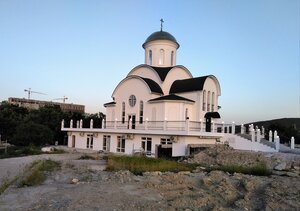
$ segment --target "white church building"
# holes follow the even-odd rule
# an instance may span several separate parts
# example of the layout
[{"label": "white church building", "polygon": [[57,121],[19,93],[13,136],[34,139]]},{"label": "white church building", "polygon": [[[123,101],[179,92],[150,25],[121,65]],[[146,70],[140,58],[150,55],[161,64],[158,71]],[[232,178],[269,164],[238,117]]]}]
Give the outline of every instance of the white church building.
[{"label": "white church building", "polygon": [[[155,157],[166,156],[186,156],[201,148],[216,144],[228,143],[236,148],[254,150],[273,151],[258,142],[245,141],[242,137],[235,135],[235,124],[228,125],[220,121],[219,106],[218,101],[221,94],[221,87],[217,78],[213,75],[194,77],[186,67],[176,64],[178,50],[180,46],[175,37],[165,31],[161,30],[153,33],[146,39],[142,46],[145,51],[145,63],[133,68],[123,80],[117,85],[112,94],[112,101],[105,104],[106,112],[106,118],[103,122],[101,128],[95,128],[91,120],[89,128],[82,128],[82,120],[71,120],[69,127],[62,120],[62,131],[66,131],[68,135],[68,146],[74,148],[100,150],[116,153],[127,154],[143,151],[149,156]],[[251,145],[245,147],[245,143]],[[240,144],[241,139],[244,143]]]}]

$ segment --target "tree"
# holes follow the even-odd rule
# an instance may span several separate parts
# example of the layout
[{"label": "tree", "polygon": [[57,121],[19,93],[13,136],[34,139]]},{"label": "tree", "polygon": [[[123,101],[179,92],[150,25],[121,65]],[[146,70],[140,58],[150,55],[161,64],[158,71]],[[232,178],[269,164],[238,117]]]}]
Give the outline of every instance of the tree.
[{"label": "tree", "polygon": [[22,146],[26,146],[32,144],[37,146],[41,146],[47,144],[54,144],[53,142],[54,133],[47,126],[30,121],[28,122],[23,122],[19,125],[16,128],[16,130],[11,140],[11,144]]}]

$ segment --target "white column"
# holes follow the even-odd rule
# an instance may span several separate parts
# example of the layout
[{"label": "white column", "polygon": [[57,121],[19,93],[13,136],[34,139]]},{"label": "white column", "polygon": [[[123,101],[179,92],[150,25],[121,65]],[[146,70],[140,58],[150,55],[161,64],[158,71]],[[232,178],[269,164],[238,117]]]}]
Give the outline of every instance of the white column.
[{"label": "white column", "polygon": [[251,141],[254,142],[255,142],[255,130],[253,129],[252,128],[250,132],[251,134]]},{"label": "white column", "polygon": [[[117,117],[114,122],[114,129],[117,129]],[[130,130],[130,126],[129,124],[129,128]],[[129,120],[129,122],[130,122],[130,121]]]},{"label": "white column", "polygon": [[186,131],[189,131],[189,119],[186,119]]},{"label": "white column", "polygon": [[76,123],[76,128],[79,128],[79,120],[77,120]]},{"label": "white column", "polygon": [[[65,128],[64,127],[64,118],[61,122],[61,129]],[[0,140],[1,143],[1,138]],[[0,136],[1,137],[1,134]]]},{"label": "white column", "polygon": [[200,132],[204,132],[203,131],[202,119],[200,119]]},{"label": "white column", "polygon": [[215,123],[216,122],[212,121],[212,131],[214,134],[215,130]]},{"label": "white column", "polygon": [[275,146],[276,151],[278,152],[280,148],[280,140],[279,136],[276,136],[276,138],[274,138]]},{"label": "white column", "polygon": [[73,128],[73,120],[71,118],[70,123],[70,128]]},{"label": "white column", "polygon": [[294,137],[291,137],[291,149],[294,149],[295,140]]},{"label": "white column", "polygon": [[274,132],[274,141],[275,139],[278,135],[276,129]]},{"label": "white column", "polygon": [[93,119],[91,119],[90,122],[90,129],[94,128],[93,127]]},{"label": "white column", "polygon": [[269,130],[269,142],[272,142],[272,135],[273,135],[271,130]]},{"label": "white column", "polygon": [[241,128],[241,134],[244,134],[244,125],[242,123]]},{"label": "white column", "polygon": [[145,125],[145,130],[148,130],[148,118],[146,118]]},{"label": "white column", "polygon": [[259,142],[260,142],[261,138],[260,129],[256,129],[256,141]]},{"label": "white column", "polygon": [[232,122],[232,134],[235,134],[235,122]]},{"label": "white column", "polygon": [[80,128],[84,127],[83,126],[83,120],[81,118],[80,123]]},{"label": "white column", "polygon": [[102,119],[102,126],[103,130],[105,127],[104,124],[105,126],[105,121],[106,120]]},{"label": "white column", "polygon": [[225,133],[225,124],[223,120],[222,125],[222,133]]}]

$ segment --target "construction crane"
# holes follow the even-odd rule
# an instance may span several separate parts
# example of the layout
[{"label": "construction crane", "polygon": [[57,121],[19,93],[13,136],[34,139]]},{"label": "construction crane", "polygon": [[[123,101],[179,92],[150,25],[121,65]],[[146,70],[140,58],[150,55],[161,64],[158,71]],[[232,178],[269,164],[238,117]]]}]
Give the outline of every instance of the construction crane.
[{"label": "construction crane", "polygon": [[68,101],[68,97],[64,96],[63,98],[57,98],[52,100],[63,100],[63,102],[64,104],[67,99]]},{"label": "construction crane", "polygon": [[30,99],[32,93],[40,94],[45,95],[47,94],[39,92],[33,91],[32,92],[31,88],[27,88],[29,89],[24,89],[25,92],[28,92],[28,99]]}]

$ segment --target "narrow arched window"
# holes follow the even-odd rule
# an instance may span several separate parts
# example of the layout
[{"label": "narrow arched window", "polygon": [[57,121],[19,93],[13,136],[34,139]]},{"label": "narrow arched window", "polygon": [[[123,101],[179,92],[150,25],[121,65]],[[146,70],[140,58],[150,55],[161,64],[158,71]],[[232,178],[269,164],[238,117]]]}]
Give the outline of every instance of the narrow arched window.
[{"label": "narrow arched window", "polygon": [[142,124],[143,122],[143,108],[144,106],[143,101],[140,101],[140,112],[139,123]]},{"label": "narrow arched window", "polygon": [[164,50],[162,49],[160,49],[160,54],[159,61],[159,65],[163,65],[164,63]]},{"label": "narrow arched window", "polygon": [[171,66],[175,65],[174,64],[174,51],[172,51],[171,54]]},{"label": "narrow arched window", "polygon": [[210,99],[211,95],[210,97],[211,93],[212,92],[208,91],[207,96],[207,110],[209,113],[210,109]]},{"label": "narrow arched window", "polygon": [[152,50],[149,50],[149,65],[152,65]]},{"label": "narrow arched window", "polygon": [[122,102],[122,124],[126,123],[125,122],[125,102]]},{"label": "narrow arched window", "polygon": [[206,103],[206,90],[203,90],[203,103],[202,110],[205,111]]},{"label": "narrow arched window", "polygon": [[214,112],[214,108],[215,104],[214,106],[215,102],[215,94],[216,93],[212,92],[212,100],[211,111]]}]

